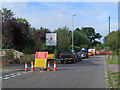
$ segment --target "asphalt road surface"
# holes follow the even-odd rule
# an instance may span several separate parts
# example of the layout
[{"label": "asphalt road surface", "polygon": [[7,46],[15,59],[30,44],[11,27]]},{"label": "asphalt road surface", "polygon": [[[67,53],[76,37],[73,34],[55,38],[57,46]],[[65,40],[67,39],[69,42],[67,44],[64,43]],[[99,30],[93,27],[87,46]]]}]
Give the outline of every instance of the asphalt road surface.
[{"label": "asphalt road surface", "polygon": [[105,71],[104,56],[92,56],[86,59],[83,59],[83,61],[80,61],[75,63],[63,64],[57,65],[57,71],[45,71],[43,72],[37,71],[26,73],[24,73],[20,75],[13,75],[15,76],[8,79],[2,81],[2,88],[106,88],[105,81]]}]

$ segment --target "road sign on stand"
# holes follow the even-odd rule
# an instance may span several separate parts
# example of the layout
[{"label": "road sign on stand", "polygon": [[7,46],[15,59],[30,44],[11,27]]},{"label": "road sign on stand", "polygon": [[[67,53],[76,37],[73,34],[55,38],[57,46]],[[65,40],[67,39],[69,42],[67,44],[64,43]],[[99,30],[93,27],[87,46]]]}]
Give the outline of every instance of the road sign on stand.
[{"label": "road sign on stand", "polygon": [[46,45],[49,46],[56,46],[57,44],[57,34],[55,33],[46,33]]},{"label": "road sign on stand", "polygon": [[48,52],[36,52],[35,59],[35,66],[34,67],[46,68],[47,60],[47,58]]}]

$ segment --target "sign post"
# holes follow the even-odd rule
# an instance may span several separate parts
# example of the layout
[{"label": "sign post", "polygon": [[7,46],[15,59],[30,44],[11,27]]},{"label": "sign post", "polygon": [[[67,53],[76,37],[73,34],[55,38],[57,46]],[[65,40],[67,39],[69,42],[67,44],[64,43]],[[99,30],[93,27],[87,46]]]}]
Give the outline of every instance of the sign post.
[{"label": "sign post", "polygon": [[57,40],[57,33],[46,33],[46,46],[55,46],[55,54],[54,52],[55,55],[54,55],[56,59],[56,53]]},{"label": "sign post", "polygon": [[47,58],[48,52],[36,52],[35,59],[35,63],[34,67],[46,68],[47,60]]}]

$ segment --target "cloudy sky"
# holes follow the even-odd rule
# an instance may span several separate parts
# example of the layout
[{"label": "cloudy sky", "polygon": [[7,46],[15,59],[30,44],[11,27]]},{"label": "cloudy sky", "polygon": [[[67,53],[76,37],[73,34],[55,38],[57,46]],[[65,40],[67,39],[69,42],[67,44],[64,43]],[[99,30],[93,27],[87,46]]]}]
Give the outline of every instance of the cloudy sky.
[{"label": "cloudy sky", "polygon": [[80,27],[78,28],[85,27],[92,27],[99,33],[103,36],[100,41],[103,42],[103,38],[108,34],[108,24],[109,26],[108,19],[109,15],[111,18],[111,31],[116,31],[118,28],[118,3],[116,2],[4,2],[3,4],[2,2],[2,7],[9,9],[10,9],[15,13],[15,17],[21,17],[27,19],[30,23],[32,27],[39,28],[42,26],[43,27],[48,28],[52,31],[61,27],[67,26],[71,31],[72,27],[72,14],[73,14],[77,15],[74,17],[74,28]]}]

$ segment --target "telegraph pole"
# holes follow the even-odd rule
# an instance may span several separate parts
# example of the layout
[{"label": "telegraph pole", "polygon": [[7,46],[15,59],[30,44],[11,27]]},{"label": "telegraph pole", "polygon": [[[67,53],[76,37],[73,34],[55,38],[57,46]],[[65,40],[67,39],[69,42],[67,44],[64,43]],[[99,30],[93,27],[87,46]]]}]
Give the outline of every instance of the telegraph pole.
[{"label": "telegraph pole", "polygon": [[108,40],[108,58],[110,58],[109,52],[110,52],[109,44],[110,36],[110,15],[109,17],[109,29]]}]

